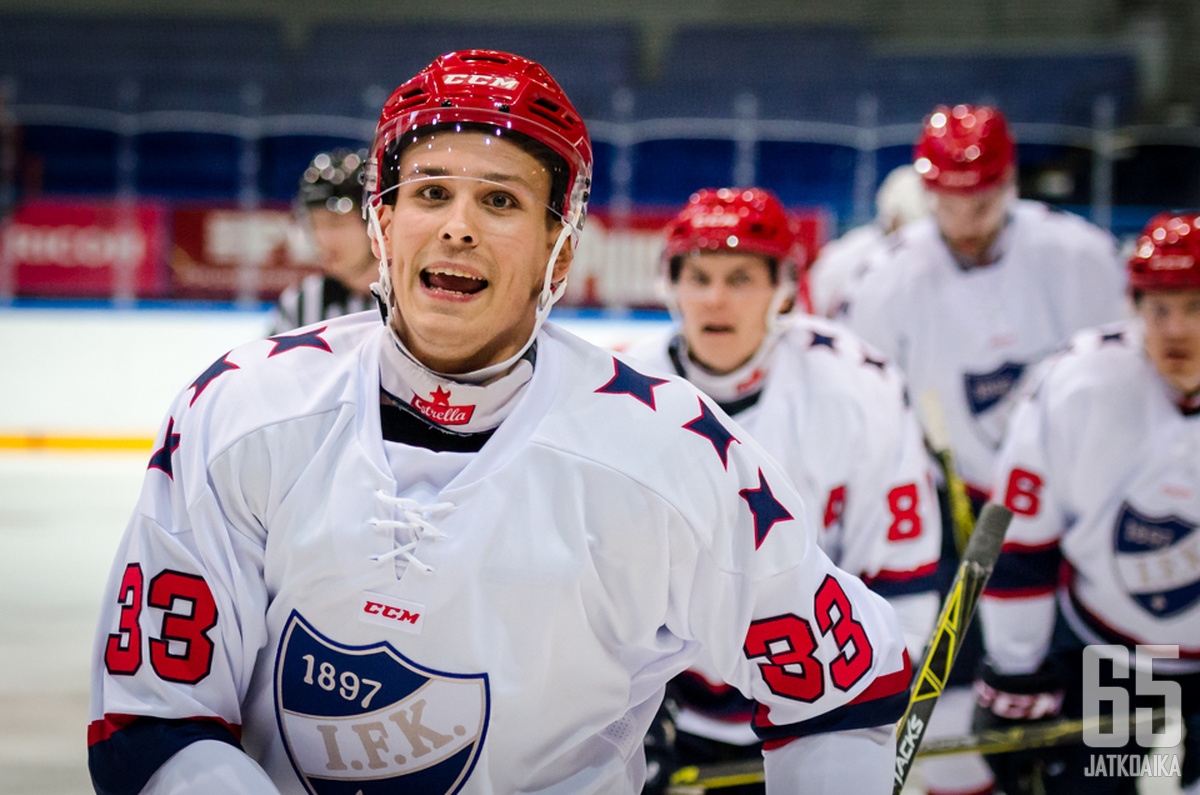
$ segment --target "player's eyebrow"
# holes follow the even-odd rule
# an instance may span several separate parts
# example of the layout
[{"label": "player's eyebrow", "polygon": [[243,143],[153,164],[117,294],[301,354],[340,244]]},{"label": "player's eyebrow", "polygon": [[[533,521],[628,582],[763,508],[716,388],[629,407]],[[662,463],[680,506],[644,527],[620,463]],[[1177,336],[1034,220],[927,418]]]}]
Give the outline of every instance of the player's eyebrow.
[{"label": "player's eyebrow", "polygon": [[423,167],[418,165],[414,167],[414,176],[433,177],[461,176],[470,178],[472,176],[477,179],[504,184],[514,183],[522,187],[531,194],[535,193],[534,188],[528,180],[518,175],[509,174],[498,172],[489,172],[477,175],[465,175],[453,173],[451,169],[440,166],[431,166]]}]

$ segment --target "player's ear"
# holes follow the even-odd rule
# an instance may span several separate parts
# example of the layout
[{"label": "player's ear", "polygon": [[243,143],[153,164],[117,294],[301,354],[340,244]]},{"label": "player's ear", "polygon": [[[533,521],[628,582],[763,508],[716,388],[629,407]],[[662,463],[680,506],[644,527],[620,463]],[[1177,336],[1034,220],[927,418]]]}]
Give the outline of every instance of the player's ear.
[{"label": "player's ear", "polygon": [[568,272],[573,261],[575,250],[569,239],[562,247],[557,257],[554,267],[552,281],[558,282],[566,278]]},{"label": "player's ear", "polygon": [[[394,208],[390,205],[384,204],[376,209],[379,233],[375,233],[376,224],[368,224],[371,239],[372,251],[377,260],[383,258],[385,249],[390,247],[390,226],[393,219]],[[378,239],[382,235],[382,240]]]}]

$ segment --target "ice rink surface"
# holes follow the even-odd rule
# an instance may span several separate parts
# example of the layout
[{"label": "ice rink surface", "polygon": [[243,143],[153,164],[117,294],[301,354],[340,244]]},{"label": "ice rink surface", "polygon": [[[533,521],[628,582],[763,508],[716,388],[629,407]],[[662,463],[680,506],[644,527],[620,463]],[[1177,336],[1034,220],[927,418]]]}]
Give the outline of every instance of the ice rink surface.
[{"label": "ice rink surface", "polygon": [[0,793],[7,795],[79,795],[92,792],[86,766],[87,705],[91,646],[106,576],[124,526],[136,501],[147,458],[144,453],[68,453],[0,452],[0,638]]}]

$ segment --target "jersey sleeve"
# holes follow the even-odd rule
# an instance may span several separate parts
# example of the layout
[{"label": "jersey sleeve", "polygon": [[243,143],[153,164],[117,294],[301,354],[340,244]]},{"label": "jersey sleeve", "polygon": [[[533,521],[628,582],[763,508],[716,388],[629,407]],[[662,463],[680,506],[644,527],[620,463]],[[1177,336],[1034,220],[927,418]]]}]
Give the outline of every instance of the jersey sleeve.
[{"label": "jersey sleeve", "polygon": [[267,644],[265,617],[268,598],[262,575],[265,533],[255,517],[260,510],[240,497],[239,481],[271,469],[266,451],[230,450],[208,462],[210,435],[186,391],[176,402],[156,442],[136,508],[118,548],[103,598],[92,660],[92,686],[88,736],[90,770],[98,792],[137,793],[167,758],[199,740],[217,740],[240,749],[242,705],[258,651]]},{"label": "jersey sleeve", "polygon": [[1055,595],[1062,558],[1060,544],[1067,518],[1051,467],[1052,431],[1047,415],[1049,385],[1044,377],[1038,387],[1021,401],[1010,422],[1008,433],[997,462],[992,497],[1014,513],[1002,550],[981,601],[980,610],[985,643],[990,660],[1000,673],[1021,675],[1038,669],[1048,650],[1055,617]]},{"label": "jersey sleeve", "polygon": [[903,638],[892,608],[857,578],[836,567],[819,548],[799,498],[780,469],[749,439],[729,448],[728,471],[747,486],[734,494],[733,521],[726,531],[713,534],[714,546],[700,553],[691,585],[687,632],[699,640],[703,651],[698,667],[717,675],[756,702],[751,728],[770,750],[794,739],[895,723],[904,710],[911,670]]}]

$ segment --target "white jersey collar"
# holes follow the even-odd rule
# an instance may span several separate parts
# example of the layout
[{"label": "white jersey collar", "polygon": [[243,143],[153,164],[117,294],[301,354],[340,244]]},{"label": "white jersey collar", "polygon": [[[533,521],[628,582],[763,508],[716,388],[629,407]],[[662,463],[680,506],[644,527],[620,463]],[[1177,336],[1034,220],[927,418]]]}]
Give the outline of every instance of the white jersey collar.
[{"label": "white jersey collar", "polygon": [[1002,223],[996,238],[986,252],[979,258],[967,257],[960,254],[953,249],[939,231],[940,236],[957,268],[965,272],[985,268],[998,262],[1006,255],[1012,245],[1015,211],[1014,207],[1010,207]]},{"label": "white jersey collar", "polygon": [[670,341],[671,357],[683,377],[720,404],[727,404],[744,399],[761,391],[765,383],[773,357],[772,353],[787,327],[787,322],[781,322],[768,332],[759,348],[747,362],[733,371],[723,374],[714,373],[699,364],[689,355],[686,340],[681,332]]},{"label": "white jersey collar", "polygon": [[531,347],[521,359],[514,364],[508,372],[484,384],[462,382],[431,371],[411,358],[397,343],[394,334],[388,333],[381,348],[380,367],[380,384],[383,391],[395,402],[415,411],[431,422],[456,433],[475,433],[495,428],[510,414],[532,377],[536,347]]}]

